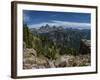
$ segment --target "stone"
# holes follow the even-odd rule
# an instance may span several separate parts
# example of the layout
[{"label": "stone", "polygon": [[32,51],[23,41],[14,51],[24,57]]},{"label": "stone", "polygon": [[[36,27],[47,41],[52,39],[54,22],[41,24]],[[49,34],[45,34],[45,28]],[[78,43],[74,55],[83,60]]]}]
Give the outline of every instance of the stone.
[{"label": "stone", "polygon": [[30,54],[34,56],[38,56],[37,55],[36,51],[32,48],[25,48],[24,50],[24,54]]}]

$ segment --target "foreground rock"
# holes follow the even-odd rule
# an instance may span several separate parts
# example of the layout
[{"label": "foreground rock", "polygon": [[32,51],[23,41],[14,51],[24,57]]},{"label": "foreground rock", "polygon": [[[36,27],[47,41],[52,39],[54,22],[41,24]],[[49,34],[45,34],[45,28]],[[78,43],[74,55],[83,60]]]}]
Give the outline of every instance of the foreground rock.
[{"label": "foreground rock", "polygon": [[90,66],[91,64],[89,63],[91,63],[90,59],[91,61],[90,56],[89,54],[85,55],[87,54],[83,55],[79,55],[75,56],[71,55],[61,55],[55,60],[50,60],[42,55],[41,56],[37,56],[37,54],[35,50],[31,48],[31,49],[26,48],[25,50],[24,48],[23,61],[23,69],[39,69],[48,68],[52,68],[67,67],[72,67],[77,66],[75,67],[82,66]]}]

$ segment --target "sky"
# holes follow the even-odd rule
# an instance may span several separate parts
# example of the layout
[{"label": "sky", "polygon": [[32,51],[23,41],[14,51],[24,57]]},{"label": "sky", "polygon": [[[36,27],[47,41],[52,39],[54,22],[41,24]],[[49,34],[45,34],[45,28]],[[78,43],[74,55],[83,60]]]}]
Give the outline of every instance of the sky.
[{"label": "sky", "polygon": [[73,28],[86,29],[90,29],[91,19],[91,14],[89,13],[82,13],[68,12],[58,12],[44,11],[39,11],[27,10],[23,10],[23,22],[28,25],[29,28],[38,28],[42,26],[46,26],[44,25],[48,24],[52,26],[55,26],[53,25],[58,26],[69,27]]}]

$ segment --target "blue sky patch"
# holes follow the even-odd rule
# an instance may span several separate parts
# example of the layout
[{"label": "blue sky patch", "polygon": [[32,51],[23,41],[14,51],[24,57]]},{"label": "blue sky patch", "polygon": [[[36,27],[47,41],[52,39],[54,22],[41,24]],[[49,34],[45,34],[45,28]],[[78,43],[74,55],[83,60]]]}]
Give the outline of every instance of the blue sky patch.
[{"label": "blue sky patch", "polygon": [[74,28],[72,27],[79,28],[83,28],[81,29],[86,28],[86,29],[90,28],[91,18],[91,14],[89,13],[82,13],[68,12],[58,12],[44,11],[39,11],[27,10],[23,10],[23,22],[28,25],[29,28],[37,28],[45,25],[48,24],[52,26],[54,25],[57,26],[71,27]]}]

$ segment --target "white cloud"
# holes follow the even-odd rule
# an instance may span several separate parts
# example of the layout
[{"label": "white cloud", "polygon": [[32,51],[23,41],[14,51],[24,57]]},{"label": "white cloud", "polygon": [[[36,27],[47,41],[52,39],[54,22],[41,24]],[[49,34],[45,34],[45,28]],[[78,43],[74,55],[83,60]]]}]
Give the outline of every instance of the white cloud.
[{"label": "white cloud", "polygon": [[27,22],[30,20],[30,17],[25,14],[22,16],[24,16],[23,19],[26,23]]},{"label": "white cloud", "polygon": [[54,20],[50,22],[45,22],[37,24],[27,25],[31,28],[38,28],[42,26],[46,26],[44,25],[49,24],[51,26],[55,25],[56,26],[62,26],[68,28],[66,27],[71,28],[85,29],[89,29],[91,25],[90,23],[86,23],[74,22],[60,21]]}]

